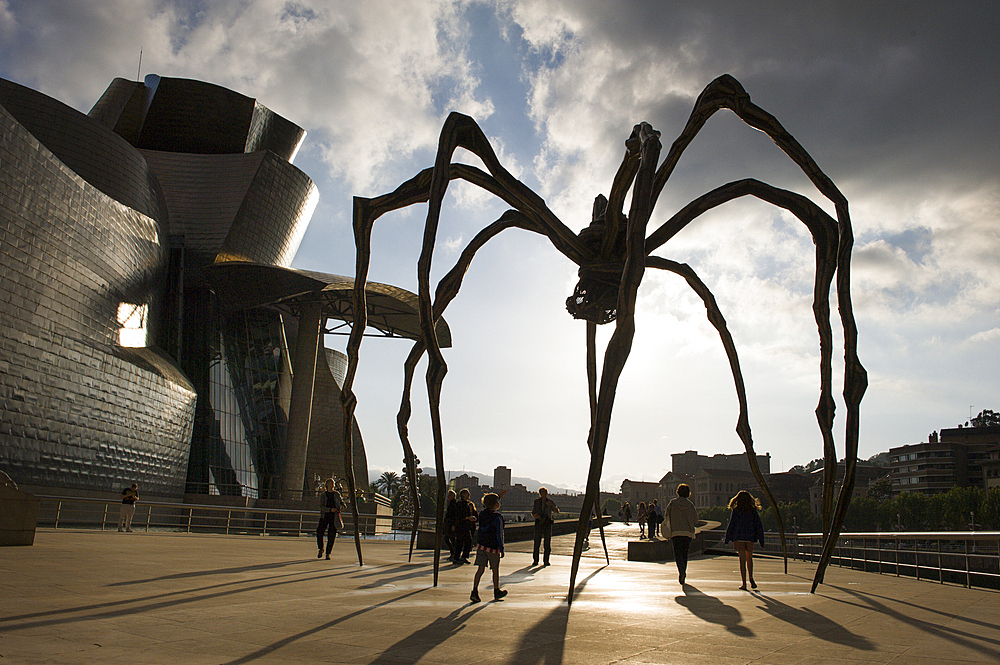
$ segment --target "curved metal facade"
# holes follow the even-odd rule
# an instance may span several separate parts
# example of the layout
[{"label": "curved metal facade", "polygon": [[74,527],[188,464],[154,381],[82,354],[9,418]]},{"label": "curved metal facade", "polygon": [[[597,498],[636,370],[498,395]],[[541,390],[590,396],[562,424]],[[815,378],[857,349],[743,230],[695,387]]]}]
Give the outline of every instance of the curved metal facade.
[{"label": "curved metal facade", "polygon": [[[306,132],[250,98],[209,83],[149,75],[143,83],[116,78],[87,115],[28,88],[0,79],[0,271],[4,325],[0,327],[0,467],[30,491],[116,492],[135,481],[145,495],[179,497],[187,493],[276,498],[282,488],[291,387],[291,358],[298,326],[294,316],[265,302],[253,308],[222,307],[205,270],[219,262],[248,261],[263,267],[288,268],[319,198],[312,180],[290,163]],[[318,362],[305,490],[311,490],[314,477],[344,474],[339,383],[328,364],[343,359],[329,350]],[[366,472],[365,452],[355,424],[355,465]]]},{"label": "curved metal facade", "polygon": [[[5,81],[0,88],[0,268],[3,278],[0,286],[4,323],[0,328],[0,448],[5,469],[18,483],[43,490],[56,487],[93,491],[114,491],[135,480],[153,494],[178,495],[183,491],[196,395],[191,385],[170,359],[150,347],[167,260],[166,236],[157,203],[163,201],[142,157],[121,139],[58,102]],[[140,347],[123,347],[121,341],[129,335]]]}]

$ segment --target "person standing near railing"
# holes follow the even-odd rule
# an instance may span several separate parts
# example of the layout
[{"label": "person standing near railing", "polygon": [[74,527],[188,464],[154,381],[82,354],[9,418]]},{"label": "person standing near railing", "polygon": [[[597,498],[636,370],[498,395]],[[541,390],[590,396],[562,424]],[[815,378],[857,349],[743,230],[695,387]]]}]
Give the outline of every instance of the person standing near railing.
[{"label": "person standing near railing", "polygon": [[118,532],[124,532],[122,531],[132,532],[131,524],[135,511],[135,504],[138,498],[137,483],[134,483],[129,487],[124,488],[121,493],[122,497],[122,501],[118,526]]},{"label": "person standing near railing", "polygon": [[320,496],[320,520],[316,532],[318,547],[317,558],[322,558],[324,551],[324,531],[327,531],[327,541],[325,551],[326,559],[329,560],[338,531],[344,528],[341,515],[343,504],[341,493],[337,491],[335,482],[333,478],[326,480],[325,491]]}]

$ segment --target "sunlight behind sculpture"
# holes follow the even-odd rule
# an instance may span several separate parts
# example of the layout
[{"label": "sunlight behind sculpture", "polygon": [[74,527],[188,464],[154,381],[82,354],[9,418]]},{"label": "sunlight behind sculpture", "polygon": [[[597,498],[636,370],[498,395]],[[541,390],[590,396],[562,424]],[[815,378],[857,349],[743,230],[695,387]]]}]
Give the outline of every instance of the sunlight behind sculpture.
[{"label": "sunlight behind sculpture", "polygon": [[[811,590],[821,583],[843,523],[854,487],[857,458],[860,402],[867,386],[867,375],[857,356],[857,332],[850,295],[850,262],[853,240],[847,200],[804,149],[773,116],[756,106],[736,79],[726,74],[712,82],[698,98],[687,123],[661,163],[660,133],[646,123],[637,124],[625,143],[626,151],[607,196],[596,196],[591,224],[576,234],[558,219],[539,196],[511,175],[502,165],[476,121],[452,112],[442,129],[435,164],[382,197],[354,199],[354,227],[357,250],[355,312],[365,313],[365,285],[371,258],[371,234],[375,221],[387,212],[419,203],[428,203],[422,250],[418,263],[418,294],[422,334],[406,360],[403,393],[397,423],[406,460],[414,459],[407,426],[411,412],[410,395],[416,365],[426,352],[428,363],[426,378],[439,487],[434,582],[438,579],[445,485],[439,396],[447,369],[434,326],[459,291],[464,275],[479,248],[505,229],[519,228],[540,234],[579,268],[579,282],[565,304],[572,317],[586,321],[586,358],[590,405],[589,468],[586,493],[580,515],[571,570],[568,599],[571,603],[583,545],[597,500],[618,381],[630,353],[635,330],[636,294],[647,267],[680,275],[703,301],[709,321],[719,334],[730,364],[740,408],[735,430],[744,445],[754,476],[772,505],[777,505],[757,464],[749,422],[746,393],[735,345],[713,294],[690,267],[652,254],[701,214],[733,199],[749,195],[789,211],[807,226],[817,249],[813,307],[820,340],[820,396],[816,414],[824,445],[824,489],[822,514],[826,538]],[[836,220],[806,197],[750,178],[722,185],[695,199],[647,235],[647,226],[660,193],[684,151],[713,113],[728,108],[748,125],[763,132],[804,172],[821,194],[834,204]],[[452,179],[463,179],[501,198],[512,208],[474,237],[431,295],[430,272],[442,201]],[[835,277],[844,342],[845,468],[839,497],[833,499],[838,457],[833,435],[835,400],[832,393],[832,330],[829,297]],[[352,389],[366,320],[359,315],[348,343],[349,367],[342,394],[346,422],[351,422],[357,402]],[[604,353],[601,373],[597,372],[596,325],[616,324]],[[458,147],[478,155],[488,171],[451,161]],[[786,553],[784,526],[777,514],[782,548]],[[631,190],[631,206],[625,215],[624,201]],[[345,461],[349,460],[350,444],[345,447]],[[413,536],[420,517],[415,515]]]}]

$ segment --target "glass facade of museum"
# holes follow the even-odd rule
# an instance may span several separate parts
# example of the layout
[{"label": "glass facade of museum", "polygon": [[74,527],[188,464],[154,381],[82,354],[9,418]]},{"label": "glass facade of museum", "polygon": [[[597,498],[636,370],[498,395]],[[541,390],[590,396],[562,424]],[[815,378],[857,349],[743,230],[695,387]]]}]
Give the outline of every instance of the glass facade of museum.
[{"label": "glass facade of museum", "polygon": [[[260,302],[247,308],[221,302],[205,271],[226,261],[298,275],[289,266],[319,197],[311,180],[291,163],[305,132],[252,99],[209,83],[149,76],[141,83],[116,78],[87,116],[19,84],[0,80],[0,299],[4,320],[0,330],[0,468],[28,491],[115,492],[136,481],[148,496],[180,497],[189,494],[274,498],[281,489],[292,378],[291,359],[298,325],[293,309]],[[342,452],[328,437],[340,439],[339,384],[329,366],[343,361],[330,351],[320,356],[313,409],[323,446],[310,444],[305,486],[312,486],[314,476],[343,473]],[[355,474],[364,479],[367,470],[359,433],[355,430]]]}]

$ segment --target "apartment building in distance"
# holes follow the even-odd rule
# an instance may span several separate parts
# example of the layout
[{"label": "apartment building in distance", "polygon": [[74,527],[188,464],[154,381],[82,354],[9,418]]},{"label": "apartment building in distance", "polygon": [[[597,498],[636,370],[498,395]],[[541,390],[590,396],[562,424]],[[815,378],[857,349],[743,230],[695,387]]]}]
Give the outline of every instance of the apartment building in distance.
[{"label": "apartment building in distance", "polygon": [[995,470],[990,458],[1000,444],[1000,426],[981,427],[962,427],[947,429],[932,433],[926,442],[890,448],[889,453],[893,493],[916,492],[927,494],[943,493],[956,486],[987,487],[987,473]]}]

